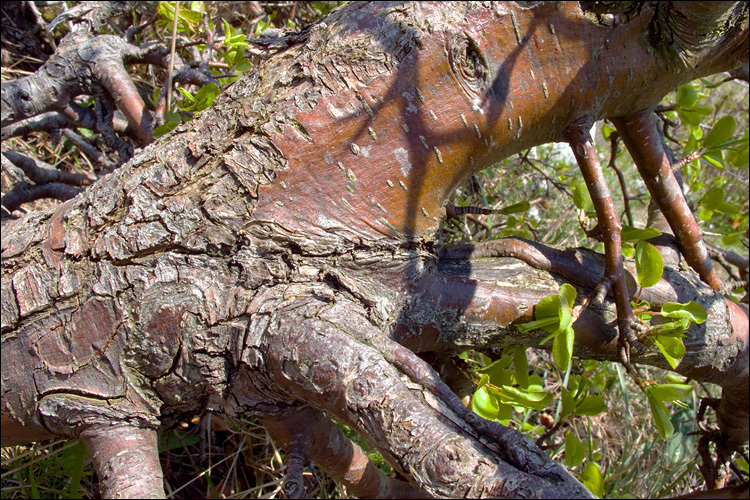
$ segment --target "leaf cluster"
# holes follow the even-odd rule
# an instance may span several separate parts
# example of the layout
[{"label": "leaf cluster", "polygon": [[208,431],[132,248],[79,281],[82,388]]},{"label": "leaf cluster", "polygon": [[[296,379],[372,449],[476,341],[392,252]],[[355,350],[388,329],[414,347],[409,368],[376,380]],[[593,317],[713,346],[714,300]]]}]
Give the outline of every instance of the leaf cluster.
[{"label": "leaf cluster", "polygon": [[[471,401],[472,409],[484,417],[497,420],[552,440],[565,454],[566,465],[579,468],[580,478],[595,494],[611,494],[616,481],[608,479],[611,467],[596,450],[607,446],[590,438],[581,442],[577,433],[567,429],[562,440],[549,436],[550,430],[534,421],[548,421],[553,431],[584,419],[596,419],[621,403],[612,392],[612,382],[599,393],[577,375],[582,362],[573,357],[572,323],[575,319],[575,290],[564,284],[557,295],[549,296],[536,305],[534,321],[518,326],[520,334],[538,328],[548,333],[541,344],[551,341],[552,360],[532,367],[525,362],[527,356],[545,358],[540,351],[518,347],[503,350],[497,359],[469,351],[461,355],[476,367],[472,373],[477,387]],[[728,82],[721,76],[692,82],[666,97],[659,112],[667,139],[682,167],[687,199],[709,240],[747,255],[748,241],[748,161],[747,86]],[[477,175],[454,193],[454,205],[493,208],[495,215],[471,216],[446,224],[446,240],[465,243],[514,235],[563,246],[585,244],[602,251],[600,244],[586,238],[578,218],[596,218],[590,197],[566,145],[555,144],[531,149]],[[633,218],[622,228],[623,254],[635,262],[639,287],[652,287],[662,278],[664,264],[662,256],[648,240],[661,234],[655,229],[645,227],[648,194],[624,148],[612,149],[614,128],[606,123],[596,125],[600,155],[611,158],[605,175],[612,190],[616,203],[622,207],[629,203]],[[640,390],[650,411],[649,422],[644,422],[644,433],[655,428],[664,448],[686,440],[682,422],[676,434],[677,423],[686,411],[695,418],[695,386],[668,373],[665,382],[647,381]],[[706,318],[706,311],[694,301],[686,304],[668,303],[657,311],[641,300],[633,303],[637,315],[650,326],[642,341],[661,354],[674,369],[685,354],[684,333],[691,323],[701,324]],[[611,371],[608,363],[585,361],[594,377]],[[528,210],[502,214],[505,207],[522,207]],[[629,386],[621,378],[619,386],[623,392]],[[746,290],[736,289],[735,300]],[[633,392],[627,399],[637,400],[639,396]],[[610,149],[601,146],[610,141]]]}]

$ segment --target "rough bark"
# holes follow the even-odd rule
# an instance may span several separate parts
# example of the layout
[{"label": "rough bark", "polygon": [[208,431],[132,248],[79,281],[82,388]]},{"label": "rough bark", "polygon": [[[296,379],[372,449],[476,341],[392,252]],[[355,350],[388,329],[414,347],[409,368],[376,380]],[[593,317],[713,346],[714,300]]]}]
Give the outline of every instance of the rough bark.
[{"label": "rough bark", "polygon": [[[531,319],[535,302],[556,291],[563,280],[591,288],[602,278],[603,265],[592,255],[533,247],[487,250],[485,260],[470,257],[468,249],[452,249],[441,255],[435,236],[447,197],[469,174],[530,146],[563,139],[571,122],[625,116],[652,108],[671,89],[694,78],[747,65],[747,5],[736,4],[700,11],[722,35],[694,49],[689,40],[668,47],[653,29],[672,29],[673,12],[648,3],[613,24],[574,3],[517,5],[355,3],[337,10],[220,96],[212,109],[140,152],[126,165],[55,210],[4,222],[2,240],[2,356],[2,403],[2,444],[27,442],[56,435],[82,438],[92,450],[98,470],[112,480],[105,491],[124,496],[163,496],[160,474],[153,470],[134,484],[125,480],[129,466],[107,448],[130,438],[129,459],[153,463],[153,435],[197,412],[216,411],[288,422],[275,427],[276,438],[293,448],[295,415],[324,413],[357,429],[411,484],[363,481],[363,494],[424,494],[446,496],[584,497],[590,494],[565,470],[518,433],[474,416],[414,352],[454,353],[471,346],[536,345],[538,334],[520,335],[513,325]],[[652,292],[651,304],[689,297],[707,306],[710,321],[690,329],[681,373],[720,384],[734,392],[719,411],[725,441],[733,446],[747,441],[747,423],[735,418],[748,404],[736,388],[747,385],[747,313],[684,271],[669,270]],[[616,359],[614,305],[588,308],[576,325],[578,355],[600,359]],[[634,353],[633,362],[664,365],[657,351]],[[504,256],[505,252],[531,260],[552,273]],[[683,5],[680,12],[691,20],[691,5]]]}]

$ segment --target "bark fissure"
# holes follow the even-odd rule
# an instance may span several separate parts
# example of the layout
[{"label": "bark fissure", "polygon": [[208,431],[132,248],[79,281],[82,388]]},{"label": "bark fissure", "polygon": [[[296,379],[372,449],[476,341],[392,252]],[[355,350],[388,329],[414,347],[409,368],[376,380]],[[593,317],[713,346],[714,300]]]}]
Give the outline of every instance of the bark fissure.
[{"label": "bark fissure", "polygon": [[[633,269],[583,250],[556,250],[516,239],[468,248],[442,248],[437,233],[449,194],[471,174],[525,148],[563,138],[573,123],[635,114],[652,108],[669,90],[694,78],[747,64],[747,6],[730,6],[699,16],[720,21],[720,36],[691,54],[687,69],[672,49],[657,50],[645,43],[656,23],[670,30],[659,7],[649,3],[609,18],[572,4],[352,4],[339,9],[298,36],[265,41],[278,52],[216,99],[214,106],[134,155],[130,162],[52,212],[2,222],[2,354],[19,362],[3,366],[3,443],[19,443],[59,435],[85,439],[100,473],[109,474],[103,493],[163,495],[160,470],[150,470],[147,478],[122,478],[132,468],[110,453],[124,437],[135,443],[127,456],[155,467],[155,434],[196,413],[211,411],[260,416],[293,453],[290,467],[298,472],[301,458],[316,458],[359,491],[449,496],[589,497],[579,482],[520,433],[473,415],[418,353],[445,357],[465,350],[537,344],[545,332],[522,334],[513,326],[533,319],[533,305],[571,281],[584,297],[606,276],[618,281],[617,307],[608,299],[587,308],[576,323],[577,356],[617,360],[617,311],[629,311]],[[689,327],[680,374],[736,388],[747,374],[747,314],[688,273],[668,268],[662,281],[641,294],[656,308],[668,301],[696,300],[710,312],[706,324]],[[342,439],[328,418],[338,419],[360,432],[412,484],[381,478],[356,448],[330,442],[324,446],[357,456],[363,482],[322,454],[297,428],[306,417],[334,440]],[[727,444],[747,442],[747,426],[738,424],[732,413],[748,399],[734,394],[718,407]],[[631,353],[631,362],[667,367],[663,357],[655,349]],[[599,216],[610,220],[608,252],[619,246],[619,223],[611,206]],[[581,127],[575,145],[583,162],[596,151]],[[609,195],[600,178],[588,174],[604,199]],[[23,94],[25,81],[7,91]],[[102,128],[111,118],[100,109]],[[112,88],[117,74],[101,83]],[[741,28],[724,28],[728,18]],[[288,491],[298,491],[294,474]]]}]

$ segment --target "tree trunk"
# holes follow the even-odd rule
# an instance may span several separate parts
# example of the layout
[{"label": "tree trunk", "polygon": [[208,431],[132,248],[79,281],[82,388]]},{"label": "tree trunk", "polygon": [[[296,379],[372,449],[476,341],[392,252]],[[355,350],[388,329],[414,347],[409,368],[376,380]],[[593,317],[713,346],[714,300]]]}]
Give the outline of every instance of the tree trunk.
[{"label": "tree trunk", "polygon": [[[667,92],[694,78],[747,65],[747,5],[724,5],[700,18],[724,27],[721,36],[699,45],[681,38],[671,46],[653,32],[656,25],[668,32],[678,20],[662,7],[646,4],[610,22],[575,3],[483,6],[463,3],[350,3],[319,22],[227,90],[210,110],[139,152],[126,165],[55,210],[4,222],[2,240],[2,436],[4,445],[60,436],[81,437],[89,446],[109,495],[163,496],[160,472],[133,478],[110,446],[154,465],[154,433],[204,411],[259,415],[288,448],[301,438],[299,414],[334,436],[327,416],[356,428],[411,484],[368,473],[374,484],[355,481],[334,463],[325,466],[335,477],[360,486],[360,494],[459,496],[580,497],[591,496],[564,468],[553,462],[523,435],[473,415],[415,352],[453,354],[470,347],[536,345],[542,335],[520,333],[513,325],[531,320],[534,304],[566,282],[593,289],[603,273],[603,264],[588,252],[558,252],[535,245],[514,250],[547,272],[491,249],[482,260],[459,248],[442,254],[435,236],[448,196],[471,174],[532,145],[563,140],[566,127],[583,117],[599,119],[629,115],[655,106]],[[649,302],[698,300],[710,312],[707,323],[690,328],[680,373],[731,388],[737,399],[724,404],[720,417],[727,443],[747,442],[747,310],[728,301],[686,271],[668,270]],[[588,308],[576,324],[577,356],[616,360],[614,308],[610,302]],[[634,353],[633,362],[664,366],[658,350]],[[678,6],[689,21],[696,7]],[[316,447],[307,442],[302,453],[313,457]]]}]

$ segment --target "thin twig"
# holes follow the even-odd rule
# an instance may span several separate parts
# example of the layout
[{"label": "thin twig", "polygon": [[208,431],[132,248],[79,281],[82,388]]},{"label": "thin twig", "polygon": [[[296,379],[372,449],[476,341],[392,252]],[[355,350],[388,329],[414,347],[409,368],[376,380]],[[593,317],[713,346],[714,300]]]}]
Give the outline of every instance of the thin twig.
[{"label": "thin twig", "polygon": [[165,108],[165,121],[169,121],[170,106],[171,100],[172,82],[176,45],[177,29],[179,10],[179,1],[175,1],[174,18],[171,44],[170,61],[167,83],[168,83],[167,90],[167,104]]}]

